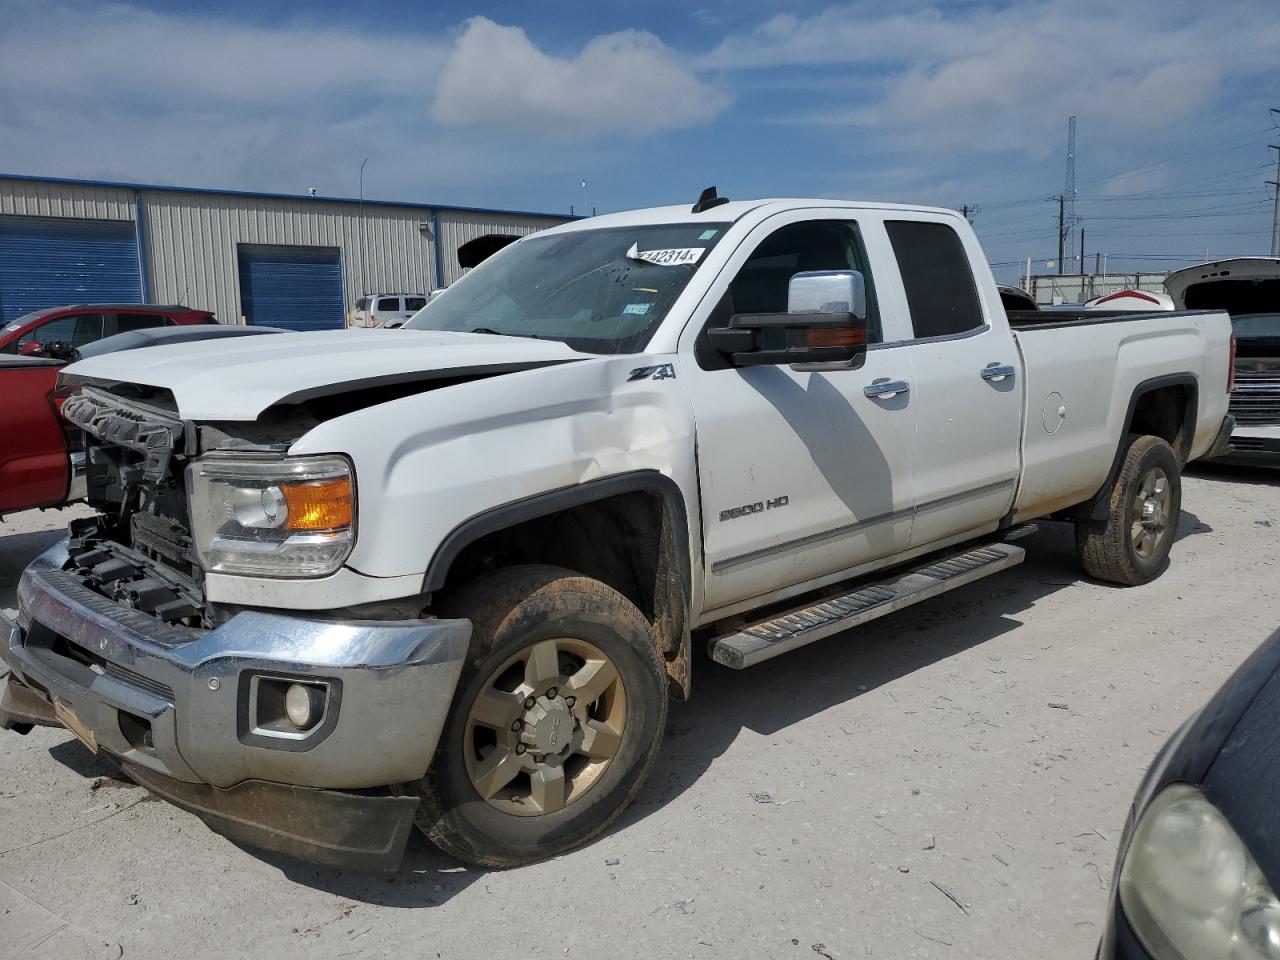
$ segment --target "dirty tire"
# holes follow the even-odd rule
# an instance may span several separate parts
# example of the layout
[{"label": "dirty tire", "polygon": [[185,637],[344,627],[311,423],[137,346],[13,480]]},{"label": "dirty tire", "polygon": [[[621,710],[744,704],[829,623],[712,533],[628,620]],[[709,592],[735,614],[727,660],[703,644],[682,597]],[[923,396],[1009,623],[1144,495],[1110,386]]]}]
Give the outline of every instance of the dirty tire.
[{"label": "dirty tire", "polygon": [[[1180,465],[1170,445],[1160,437],[1145,435],[1132,438],[1109,498],[1108,514],[1104,521],[1076,520],[1076,544],[1080,561],[1086,573],[1095,578],[1124,585],[1139,585],[1155,579],[1165,570],[1180,516]],[[1136,503],[1145,489],[1151,492],[1151,501],[1163,504],[1163,525],[1157,537],[1149,528],[1136,538],[1135,529],[1142,529],[1142,510]],[[1160,493],[1154,492],[1161,476],[1166,481]]]},{"label": "dirty tire", "polygon": [[[472,640],[451,710],[428,775],[415,785],[422,799],[416,821],[421,831],[439,848],[462,861],[487,867],[508,868],[542,860],[570,851],[600,834],[628,805],[639,790],[657,754],[666,723],[667,683],[650,625],[630,601],[605,584],[563,568],[540,565],[510,567],[481,578],[440,603],[440,616],[465,617],[473,622]],[[623,688],[621,734],[605,767],[582,793],[553,812],[517,816],[496,807],[480,793],[471,773],[477,764],[473,710],[481,693],[492,690],[495,671],[547,640],[564,638],[567,647],[576,644],[600,651],[614,667]]]}]

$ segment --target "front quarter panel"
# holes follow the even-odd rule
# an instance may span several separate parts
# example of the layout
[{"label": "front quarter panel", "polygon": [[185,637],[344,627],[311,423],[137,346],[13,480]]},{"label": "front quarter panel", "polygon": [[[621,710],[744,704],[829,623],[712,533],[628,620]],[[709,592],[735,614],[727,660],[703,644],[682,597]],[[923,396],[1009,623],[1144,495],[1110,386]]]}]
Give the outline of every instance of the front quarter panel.
[{"label": "front quarter panel", "polygon": [[[357,468],[358,540],[346,565],[369,577],[423,575],[431,558],[450,531],[472,517],[507,504],[593,480],[643,470],[655,470],[675,480],[684,497],[691,545],[700,543],[692,412],[679,381],[680,358],[670,355],[631,355],[593,358],[479,380],[405,398],[345,415],[315,427],[292,447],[291,454],[333,452],[349,454]],[[700,600],[700,550],[691,555],[695,610]]]}]

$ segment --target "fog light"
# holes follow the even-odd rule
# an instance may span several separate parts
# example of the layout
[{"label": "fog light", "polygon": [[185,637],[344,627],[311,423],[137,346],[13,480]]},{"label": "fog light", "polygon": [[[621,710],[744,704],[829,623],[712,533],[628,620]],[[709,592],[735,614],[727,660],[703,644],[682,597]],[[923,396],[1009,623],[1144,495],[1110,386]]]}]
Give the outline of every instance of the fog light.
[{"label": "fog light", "polygon": [[305,730],[314,725],[321,707],[320,691],[313,687],[298,683],[289,684],[285,697],[285,710],[288,720],[300,730]]}]

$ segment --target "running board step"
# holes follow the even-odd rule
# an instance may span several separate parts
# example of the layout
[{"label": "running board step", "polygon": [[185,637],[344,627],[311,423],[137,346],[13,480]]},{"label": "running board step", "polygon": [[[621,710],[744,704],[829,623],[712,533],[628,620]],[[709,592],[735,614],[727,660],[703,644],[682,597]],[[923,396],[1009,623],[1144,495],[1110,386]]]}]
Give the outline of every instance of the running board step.
[{"label": "running board step", "polygon": [[989,544],[910,570],[891,579],[871,584],[780,615],[710,641],[710,654],[716,662],[734,669],[741,669],[991,575],[1022,562],[1026,551],[1021,547],[1002,542]]}]

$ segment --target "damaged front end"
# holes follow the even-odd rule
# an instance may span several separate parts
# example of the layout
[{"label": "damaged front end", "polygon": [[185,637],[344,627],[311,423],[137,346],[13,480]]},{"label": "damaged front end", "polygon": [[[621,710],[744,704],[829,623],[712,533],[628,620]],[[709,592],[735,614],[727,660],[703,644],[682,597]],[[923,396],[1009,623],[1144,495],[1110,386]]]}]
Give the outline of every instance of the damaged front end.
[{"label": "damaged front end", "polygon": [[220,607],[206,600],[206,571],[190,504],[193,467],[233,446],[237,453],[284,460],[285,445],[264,431],[212,434],[164,408],[164,397],[127,397],[89,385],[65,402],[64,415],[88,435],[88,499],[99,515],[73,522],[69,538],[34,561],[21,576],[17,622],[0,616],[0,654],[12,670],[0,706],[0,726],[24,733],[33,723],[62,725],[93,750],[113,757],[139,784],[200,816],[215,830],[240,841],[320,863],[374,870],[393,869],[399,862],[418,801],[399,795],[396,786],[422,777],[435,749],[468,643],[471,624],[461,620],[351,620],[317,613]]}]

